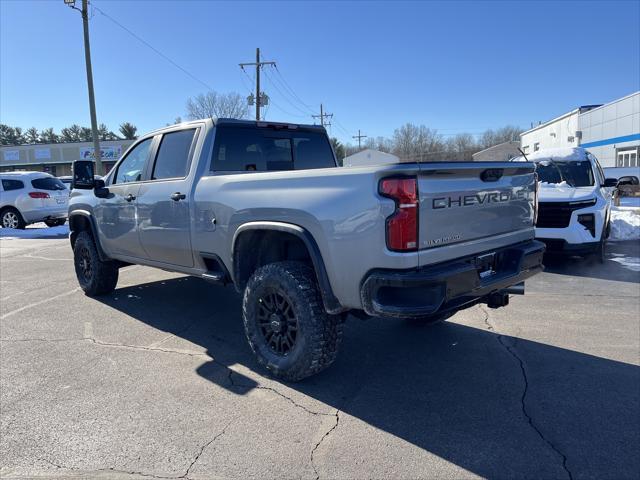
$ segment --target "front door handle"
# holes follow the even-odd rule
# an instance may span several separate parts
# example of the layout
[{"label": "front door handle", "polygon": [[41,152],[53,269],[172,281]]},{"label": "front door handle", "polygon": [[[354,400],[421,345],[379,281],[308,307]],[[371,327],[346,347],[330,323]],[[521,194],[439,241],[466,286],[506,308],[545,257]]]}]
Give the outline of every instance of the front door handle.
[{"label": "front door handle", "polygon": [[128,194],[124,199],[128,202],[130,202],[136,199],[136,196],[132,195],[133,194]]},{"label": "front door handle", "polygon": [[183,200],[186,199],[186,194],[183,194],[179,192],[174,192],[176,193],[171,194],[170,198],[175,201]]}]

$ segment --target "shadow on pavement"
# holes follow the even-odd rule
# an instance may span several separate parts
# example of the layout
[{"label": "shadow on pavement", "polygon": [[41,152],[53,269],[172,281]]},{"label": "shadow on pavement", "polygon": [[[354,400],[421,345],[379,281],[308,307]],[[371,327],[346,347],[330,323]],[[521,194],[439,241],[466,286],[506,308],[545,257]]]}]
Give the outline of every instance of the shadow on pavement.
[{"label": "shadow on pavement", "polygon": [[[569,471],[574,478],[637,478],[640,467],[640,369],[636,366],[449,322],[430,329],[405,322],[376,319],[365,322],[351,319],[347,322],[341,354],[330,370],[289,387],[485,478],[570,478]],[[258,385],[254,380],[235,372],[232,376],[222,366],[241,365],[266,376],[253,357],[243,333],[239,296],[232,287],[215,287],[195,278],[187,277],[119,289],[101,302],[155,328],[172,333],[206,349],[213,359],[198,367],[197,374],[241,396]]]},{"label": "shadow on pavement", "polygon": [[615,242],[609,241],[607,245],[606,261],[602,263],[593,256],[582,257],[561,255],[557,254],[551,255],[547,254],[544,259],[545,271],[551,273],[581,277],[587,277],[608,280],[636,283],[640,283],[640,241],[623,241]]}]

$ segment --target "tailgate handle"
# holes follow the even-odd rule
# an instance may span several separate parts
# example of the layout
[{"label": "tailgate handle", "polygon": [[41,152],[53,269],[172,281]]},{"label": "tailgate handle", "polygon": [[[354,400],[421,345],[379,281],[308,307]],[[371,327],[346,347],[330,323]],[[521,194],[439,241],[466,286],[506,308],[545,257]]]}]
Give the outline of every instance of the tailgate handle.
[{"label": "tailgate handle", "polygon": [[482,172],[480,176],[481,180],[485,182],[494,182],[499,180],[503,175],[503,169],[487,169]]}]

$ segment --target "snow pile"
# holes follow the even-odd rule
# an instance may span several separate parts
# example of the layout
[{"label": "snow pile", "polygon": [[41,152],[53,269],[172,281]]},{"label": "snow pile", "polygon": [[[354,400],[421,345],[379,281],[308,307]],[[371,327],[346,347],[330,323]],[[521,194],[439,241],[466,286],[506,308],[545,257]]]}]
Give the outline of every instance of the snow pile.
[{"label": "snow pile", "polygon": [[571,186],[565,181],[561,181],[563,182],[557,183],[538,182],[539,188],[544,189],[564,189]]},{"label": "snow pile", "polygon": [[0,228],[0,238],[7,239],[41,239],[64,238],[69,235],[69,228],[67,224],[49,228],[43,223],[37,223],[29,226],[25,230],[15,229]]},{"label": "snow pile", "polygon": [[617,254],[615,253],[610,255],[610,260],[615,262],[627,269],[636,272],[640,272],[640,258],[636,257],[631,257],[621,254]]},{"label": "snow pile", "polygon": [[640,240],[640,209],[629,207],[612,207],[611,212],[611,234],[610,238],[613,240]]}]

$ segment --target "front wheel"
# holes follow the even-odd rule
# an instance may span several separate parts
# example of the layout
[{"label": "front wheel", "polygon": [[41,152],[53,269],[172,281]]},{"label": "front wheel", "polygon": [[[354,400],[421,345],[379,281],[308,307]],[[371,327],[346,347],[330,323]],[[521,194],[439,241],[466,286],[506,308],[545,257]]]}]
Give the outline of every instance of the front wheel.
[{"label": "front wheel", "polygon": [[243,316],[245,331],[248,341],[259,363],[269,370],[276,377],[289,381],[297,381],[321,371],[329,366],[336,358],[342,334],[342,324],[339,317],[327,314],[324,309],[313,269],[303,263],[287,261],[269,264],[257,269],[246,286],[243,299]]},{"label": "front wheel", "polygon": [[96,296],[112,292],[115,288],[118,280],[118,275],[119,271],[116,263],[112,261],[101,261],[98,255],[94,240],[91,234],[86,231],[82,231],[78,235],[75,241],[74,248],[74,262],[76,274],[80,286],[87,296]]}]

